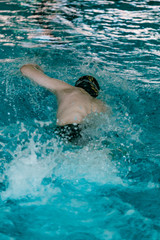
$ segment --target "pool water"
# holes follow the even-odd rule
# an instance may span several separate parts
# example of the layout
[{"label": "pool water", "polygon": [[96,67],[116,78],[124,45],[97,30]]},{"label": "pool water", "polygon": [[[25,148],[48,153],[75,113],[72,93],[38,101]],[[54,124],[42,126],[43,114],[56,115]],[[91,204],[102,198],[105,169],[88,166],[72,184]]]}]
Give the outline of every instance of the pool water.
[{"label": "pool water", "polygon": [[[69,240],[160,240],[160,155],[159,150],[160,140],[160,84],[159,73],[160,69],[159,34],[160,2],[151,0],[118,0],[107,1],[76,0],[0,0],[0,38],[1,42],[0,55],[0,105],[1,109],[0,126],[0,191],[0,240],[38,240],[42,239]],[[66,144],[59,139],[52,130],[56,122],[56,113],[57,103],[54,95],[21,76],[19,69],[22,65],[29,62],[39,64],[49,76],[60,79],[72,84],[82,75],[90,74],[97,78],[101,87],[100,98],[111,107],[111,115],[106,114],[90,119],[90,126],[84,133],[84,139],[90,136],[90,141],[82,145]]]}]

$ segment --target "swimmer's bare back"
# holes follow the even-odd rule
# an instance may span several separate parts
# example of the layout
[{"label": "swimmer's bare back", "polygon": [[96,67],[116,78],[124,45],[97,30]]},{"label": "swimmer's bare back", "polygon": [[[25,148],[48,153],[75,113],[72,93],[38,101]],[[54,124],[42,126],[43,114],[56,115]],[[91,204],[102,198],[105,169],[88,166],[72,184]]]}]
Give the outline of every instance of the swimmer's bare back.
[{"label": "swimmer's bare back", "polygon": [[99,113],[106,112],[107,108],[107,107],[101,100],[94,98],[83,89],[79,87],[75,87],[60,80],[52,78],[46,75],[38,65],[34,64],[27,64],[23,66],[22,66],[20,70],[23,75],[24,76],[35,82],[41,86],[46,88],[54,94],[56,95],[58,103],[57,118],[57,125],[63,126],[64,125],[77,123],[78,124],[82,122],[89,114],[94,113]]}]

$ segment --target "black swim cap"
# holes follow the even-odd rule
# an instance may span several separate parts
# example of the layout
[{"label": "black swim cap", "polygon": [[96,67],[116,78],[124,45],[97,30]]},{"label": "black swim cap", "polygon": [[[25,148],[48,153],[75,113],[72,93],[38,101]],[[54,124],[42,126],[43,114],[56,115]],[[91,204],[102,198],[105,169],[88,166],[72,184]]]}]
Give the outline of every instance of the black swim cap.
[{"label": "black swim cap", "polygon": [[86,76],[81,77],[76,81],[75,86],[78,87],[82,88],[91,95],[91,96],[96,98],[98,95],[100,89],[99,85],[97,81],[94,77],[86,75]]}]

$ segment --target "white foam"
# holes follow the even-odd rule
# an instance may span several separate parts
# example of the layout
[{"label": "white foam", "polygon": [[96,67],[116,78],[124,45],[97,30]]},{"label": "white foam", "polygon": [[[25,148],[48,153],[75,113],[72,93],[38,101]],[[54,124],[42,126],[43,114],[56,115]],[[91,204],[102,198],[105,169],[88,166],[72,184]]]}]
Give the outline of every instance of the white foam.
[{"label": "white foam", "polygon": [[106,149],[98,150],[87,146],[82,149],[78,151],[74,152],[65,152],[63,156],[63,164],[57,169],[56,170],[56,175],[57,177],[61,177],[63,179],[69,179],[74,181],[78,181],[83,178],[87,181],[90,182],[94,182],[98,184],[104,184],[112,182],[112,184],[118,184],[123,182],[121,180],[117,175],[118,172],[116,168],[110,160],[109,150]]},{"label": "white foam", "polygon": [[[34,142],[32,137],[28,146],[24,149],[19,146],[15,152],[15,156],[13,161],[8,165],[7,165],[4,173],[7,177],[9,185],[5,192],[3,192],[1,196],[3,201],[9,198],[13,199],[32,198],[40,197],[44,198],[53,196],[55,194],[54,185],[52,184],[45,185],[42,183],[44,178],[50,178],[52,183],[57,177],[65,181],[67,180],[77,182],[83,179],[89,182],[94,182],[97,184],[104,184],[108,183],[117,184],[122,184],[122,180],[117,176],[117,170],[111,161],[110,157],[109,150],[105,149],[95,149],[91,144],[87,146],[80,149],[71,149],[67,151],[63,151],[63,147],[60,147],[56,139],[52,139],[51,141],[46,143],[42,146]],[[48,150],[50,145],[50,149],[49,154],[45,152],[47,147]],[[37,152],[41,153],[39,157],[37,157]]]}]

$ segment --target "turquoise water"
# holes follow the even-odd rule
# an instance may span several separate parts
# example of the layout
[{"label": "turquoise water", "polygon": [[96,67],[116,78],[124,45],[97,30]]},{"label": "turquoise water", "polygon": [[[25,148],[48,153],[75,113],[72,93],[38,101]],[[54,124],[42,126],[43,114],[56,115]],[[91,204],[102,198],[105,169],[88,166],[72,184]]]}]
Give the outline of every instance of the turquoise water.
[{"label": "turquoise water", "polygon": [[[0,188],[1,192],[0,201],[0,240],[38,240],[42,239],[69,240],[160,240],[160,162],[159,146],[160,132],[160,87],[159,72],[160,68],[159,33],[160,5],[158,1],[145,0],[137,1],[73,0],[46,1],[30,0],[0,0],[0,38],[1,42],[0,55],[0,104],[1,108],[0,127]],[[85,146],[75,146],[62,143],[51,130],[55,125],[56,117],[56,99],[50,92],[34,84],[21,76],[19,69],[22,65],[29,62],[40,64],[48,75],[74,84],[76,79],[85,74],[91,74],[97,78],[101,87],[100,99],[108,103],[112,110],[111,116],[104,115],[91,121],[90,126],[84,134],[92,138]]]}]

